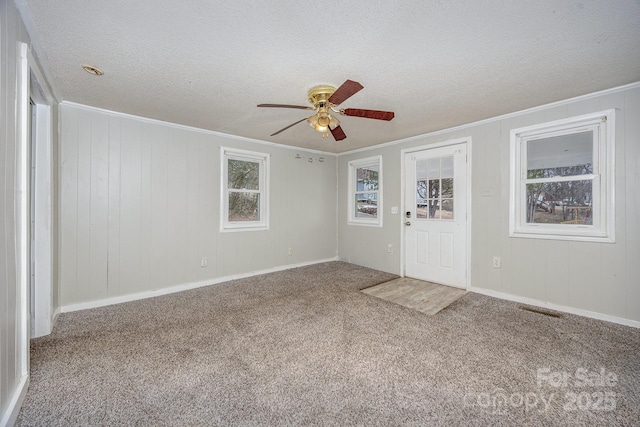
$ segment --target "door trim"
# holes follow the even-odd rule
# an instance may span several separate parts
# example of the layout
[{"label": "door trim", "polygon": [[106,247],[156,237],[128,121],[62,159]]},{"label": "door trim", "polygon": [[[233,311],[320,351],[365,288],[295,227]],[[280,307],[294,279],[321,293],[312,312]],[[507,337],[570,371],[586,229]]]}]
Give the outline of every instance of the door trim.
[{"label": "door trim", "polygon": [[34,334],[32,338],[43,336],[51,333],[54,321],[53,289],[54,285],[54,215],[54,196],[53,189],[55,181],[54,173],[53,128],[52,106],[54,99],[46,83],[44,76],[31,50],[27,49],[27,56],[28,72],[30,73],[29,96],[33,101],[36,112],[35,135],[31,135],[35,142],[35,156],[36,166],[33,185],[34,191],[33,197],[34,201],[35,222],[34,237],[38,243],[33,250],[35,258],[35,281],[34,294],[30,297],[35,299],[33,309],[34,323],[32,327]]},{"label": "door trim", "polygon": [[400,234],[400,276],[405,278],[405,260],[406,256],[405,249],[405,240],[404,217],[403,215],[406,210],[405,192],[407,183],[405,177],[405,156],[410,153],[439,148],[454,145],[465,144],[467,153],[467,184],[467,207],[466,230],[467,235],[466,250],[466,277],[465,290],[469,290],[471,286],[471,251],[472,237],[471,233],[472,213],[472,189],[471,185],[472,181],[471,177],[472,169],[472,138],[469,136],[408,148],[400,151],[400,161],[401,165],[400,169],[401,179],[401,206],[399,226]]}]

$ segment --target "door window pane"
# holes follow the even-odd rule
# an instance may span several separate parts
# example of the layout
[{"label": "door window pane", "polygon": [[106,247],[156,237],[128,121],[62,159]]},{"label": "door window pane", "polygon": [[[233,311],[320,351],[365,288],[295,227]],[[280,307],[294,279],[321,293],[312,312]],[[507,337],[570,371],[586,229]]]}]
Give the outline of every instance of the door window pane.
[{"label": "door window pane", "polygon": [[443,198],[453,198],[453,178],[443,178],[441,184],[441,194]]},{"label": "door window pane", "polygon": [[417,181],[416,190],[416,194],[417,202],[418,206],[423,205],[427,202],[424,201],[430,196],[428,196],[427,181],[425,180],[419,180]]},{"label": "door window pane", "polygon": [[442,219],[454,219],[454,203],[453,199],[442,199],[442,208],[440,212],[441,218]]},{"label": "door window pane", "polygon": [[416,209],[416,217],[419,218],[428,218],[428,208],[427,210],[428,201],[424,201],[424,203],[423,204],[419,204]]},{"label": "door window pane", "polygon": [[438,198],[440,195],[440,181],[439,179],[435,179],[433,180],[429,180],[429,192],[428,194],[429,198]]},{"label": "door window pane", "polygon": [[435,219],[440,219],[439,203],[437,199],[430,199],[428,204],[429,210],[428,214],[428,218]]},{"label": "door window pane", "polygon": [[441,178],[449,178],[453,179],[453,156],[448,156],[446,157],[442,157],[441,160]]},{"label": "door window pane", "polygon": [[438,179],[440,176],[440,160],[439,158],[437,159],[428,159],[427,162],[427,178],[432,179]]}]

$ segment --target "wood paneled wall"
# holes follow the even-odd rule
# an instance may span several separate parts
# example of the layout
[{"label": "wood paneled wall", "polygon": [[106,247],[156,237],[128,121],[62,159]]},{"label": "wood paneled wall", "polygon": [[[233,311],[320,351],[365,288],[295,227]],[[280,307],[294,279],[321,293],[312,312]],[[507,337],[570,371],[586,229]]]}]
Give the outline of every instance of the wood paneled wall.
[{"label": "wood paneled wall", "polygon": [[[317,159],[320,155],[267,145],[70,104],[64,102],[60,108],[61,137],[60,212],[60,304],[64,306],[202,282],[233,275],[336,257],[336,189],[335,157],[325,155],[325,162],[295,159],[296,152]],[[271,153],[270,206],[270,227],[269,231],[220,232],[220,146]],[[202,257],[208,257],[208,267],[201,268]]]},{"label": "wood paneled wall", "polygon": [[[471,255],[470,266],[471,286],[479,290],[499,292],[517,298],[521,297],[640,323],[640,88],[638,84],[560,103],[452,130],[416,138],[406,142],[340,156],[338,167],[339,180],[338,213],[339,254],[341,259],[394,273],[401,273],[400,249],[389,255],[386,250],[388,243],[400,248],[402,215],[389,215],[389,208],[401,205],[401,150],[470,136],[472,140],[472,158]],[[616,240],[615,244],[518,238],[509,238],[508,217],[509,213],[510,129],[606,110],[616,108],[615,161],[615,194]],[[378,154],[383,155],[385,211],[384,228],[375,230],[347,225],[347,165],[349,161]],[[502,257],[502,268],[492,268],[493,255]],[[491,190],[488,197],[481,194],[483,187]]]}]

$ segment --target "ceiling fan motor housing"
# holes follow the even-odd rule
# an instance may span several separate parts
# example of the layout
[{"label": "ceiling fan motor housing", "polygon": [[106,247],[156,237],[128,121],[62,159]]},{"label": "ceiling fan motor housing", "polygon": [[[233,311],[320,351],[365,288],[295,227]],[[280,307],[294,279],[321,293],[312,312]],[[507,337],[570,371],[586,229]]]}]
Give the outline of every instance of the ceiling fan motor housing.
[{"label": "ceiling fan motor housing", "polygon": [[319,108],[319,104],[325,104],[322,106],[326,108],[327,102],[329,98],[335,92],[336,88],[332,86],[326,85],[319,85],[321,86],[316,86],[309,90],[308,95],[308,100],[314,107]]}]

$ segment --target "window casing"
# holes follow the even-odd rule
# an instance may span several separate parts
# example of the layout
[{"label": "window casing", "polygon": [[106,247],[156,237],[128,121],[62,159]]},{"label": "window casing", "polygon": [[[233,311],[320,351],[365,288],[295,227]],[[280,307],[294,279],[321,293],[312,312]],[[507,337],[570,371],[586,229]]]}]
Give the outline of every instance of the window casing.
[{"label": "window casing", "polygon": [[515,237],[611,242],[615,242],[614,206],[614,109],[602,112],[511,130],[510,236]]},{"label": "window casing", "polygon": [[268,154],[221,147],[221,169],[222,173],[221,180],[221,231],[246,231],[267,230],[269,226],[269,164],[270,158]]},{"label": "window casing", "polygon": [[348,198],[348,223],[354,225],[377,226],[382,226],[382,156],[373,157],[352,161],[348,163],[348,181],[349,185]]}]

